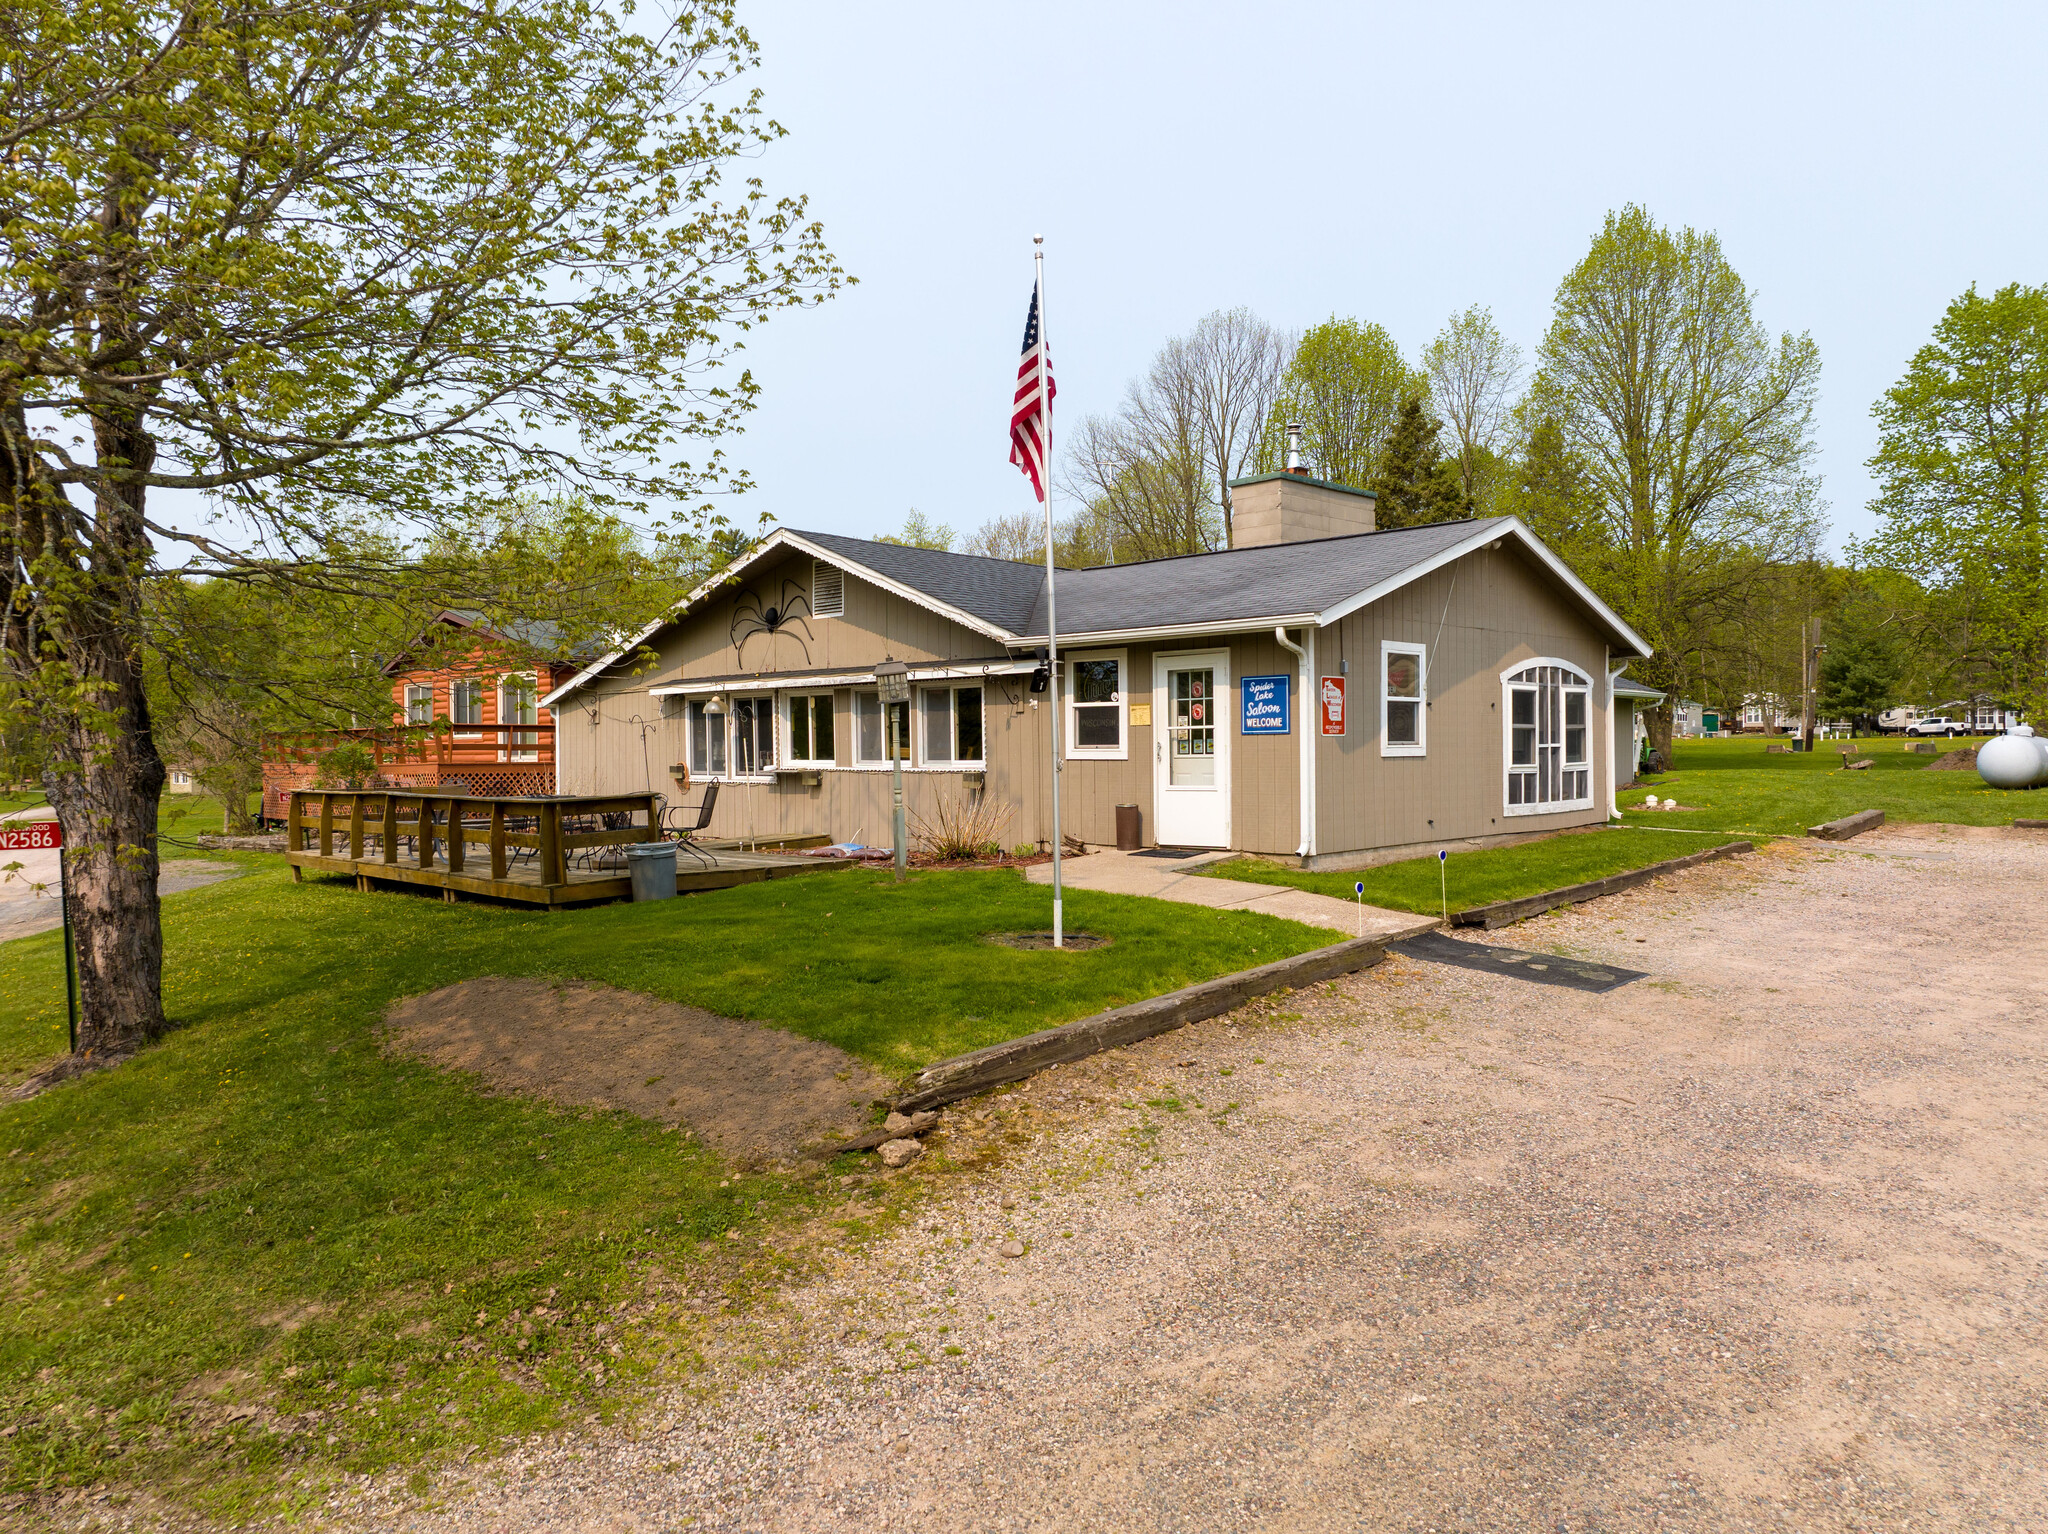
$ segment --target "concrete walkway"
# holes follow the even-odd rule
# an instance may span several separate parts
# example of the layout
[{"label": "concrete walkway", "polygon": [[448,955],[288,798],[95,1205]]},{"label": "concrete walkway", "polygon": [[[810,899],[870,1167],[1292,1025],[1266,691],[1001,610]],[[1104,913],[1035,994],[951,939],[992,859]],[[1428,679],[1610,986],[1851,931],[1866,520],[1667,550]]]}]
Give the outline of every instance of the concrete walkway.
[{"label": "concrete walkway", "polygon": [[[1439,920],[1291,888],[1201,875],[1193,871],[1237,855],[1229,852],[1195,854],[1182,861],[1106,850],[1063,859],[1062,874],[1066,887],[1159,898],[1215,908],[1250,910],[1355,936],[1404,937],[1439,927]],[[1031,866],[1026,873],[1033,882],[1050,884],[1050,864]]]}]

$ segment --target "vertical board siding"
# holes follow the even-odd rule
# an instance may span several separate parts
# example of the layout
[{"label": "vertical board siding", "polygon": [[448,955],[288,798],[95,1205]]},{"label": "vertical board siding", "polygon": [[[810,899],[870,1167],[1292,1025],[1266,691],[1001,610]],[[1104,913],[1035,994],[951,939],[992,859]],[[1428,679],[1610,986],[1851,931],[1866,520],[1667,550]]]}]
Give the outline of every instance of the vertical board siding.
[{"label": "vertical board siding", "polygon": [[[1318,855],[1559,828],[1604,821],[1611,769],[1600,746],[1606,715],[1603,635],[1579,606],[1519,552],[1505,549],[1469,555],[1323,630],[1318,639],[1318,674],[1335,674],[1339,660],[1349,660],[1346,736],[1318,739]],[[1589,722],[1594,807],[1545,815],[1505,816],[1500,674],[1516,662],[1551,655],[1577,665],[1593,682]],[[1381,642],[1387,640],[1427,646],[1426,757],[1380,756]]]}]

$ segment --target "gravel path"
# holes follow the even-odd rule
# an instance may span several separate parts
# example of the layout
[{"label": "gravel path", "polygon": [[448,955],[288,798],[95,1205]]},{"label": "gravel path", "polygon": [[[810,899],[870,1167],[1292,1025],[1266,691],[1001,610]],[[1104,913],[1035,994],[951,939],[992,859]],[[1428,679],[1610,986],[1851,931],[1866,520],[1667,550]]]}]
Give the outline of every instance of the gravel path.
[{"label": "gravel path", "polygon": [[1656,977],[1599,997],[1396,958],[1374,971],[1061,1071],[957,1115],[941,1146],[961,1169],[910,1168],[939,1185],[918,1227],[866,1252],[724,1354],[775,1350],[795,1363],[721,1367],[726,1390],[628,1429],[533,1445],[440,1488],[430,1510],[372,1490],[335,1507],[340,1525],[429,1531],[938,1529],[1551,1531],[1694,1530],[2048,1530],[2043,1020],[2048,969],[2048,834],[1895,828],[1838,849],[1786,843],[1496,935],[1653,971]]}]

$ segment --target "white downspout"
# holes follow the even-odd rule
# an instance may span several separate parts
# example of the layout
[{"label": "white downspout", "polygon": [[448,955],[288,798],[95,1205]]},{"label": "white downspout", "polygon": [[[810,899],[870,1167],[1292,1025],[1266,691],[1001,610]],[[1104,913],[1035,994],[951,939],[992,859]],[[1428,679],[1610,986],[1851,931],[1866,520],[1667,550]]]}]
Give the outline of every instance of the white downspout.
[{"label": "white downspout", "polygon": [[1620,672],[1612,667],[1611,647],[1603,645],[1603,668],[1607,676],[1605,719],[1605,732],[1607,736],[1609,761],[1609,805],[1607,818],[1611,821],[1619,819],[1618,802],[1618,736],[1615,728],[1617,711],[1613,684]]},{"label": "white downspout", "polygon": [[1296,855],[1306,860],[1311,859],[1316,853],[1315,819],[1315,765],[1316,737],[1311,725],[1314,718],[1313,663],[1312,655],[1315,633],[1312,627],[1304,627],[1305,648],[1289,640],[1284,626],[1276,626],[1274,632],[1277,642],[1298,657],[1300,712],[1300,844]]}]

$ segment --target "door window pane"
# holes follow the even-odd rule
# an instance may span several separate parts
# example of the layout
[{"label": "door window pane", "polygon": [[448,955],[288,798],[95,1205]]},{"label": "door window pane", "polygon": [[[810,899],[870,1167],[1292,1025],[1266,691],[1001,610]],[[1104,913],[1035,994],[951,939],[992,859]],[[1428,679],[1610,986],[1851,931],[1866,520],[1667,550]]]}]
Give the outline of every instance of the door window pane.
[{"label": "door window pane", "polygon": [[1168,728],[1169,783],[1173,786],[1212,786],[1215,782],[1215,737],[1216,723],[1213,669],[1172,670],[1168,674],[1169,713]]}]

